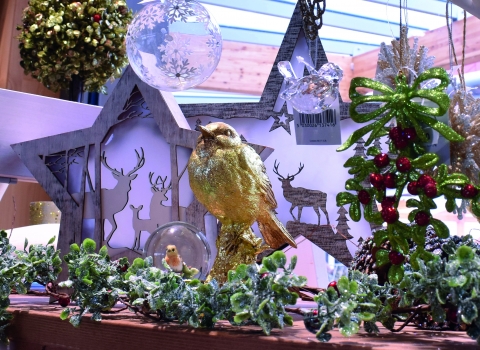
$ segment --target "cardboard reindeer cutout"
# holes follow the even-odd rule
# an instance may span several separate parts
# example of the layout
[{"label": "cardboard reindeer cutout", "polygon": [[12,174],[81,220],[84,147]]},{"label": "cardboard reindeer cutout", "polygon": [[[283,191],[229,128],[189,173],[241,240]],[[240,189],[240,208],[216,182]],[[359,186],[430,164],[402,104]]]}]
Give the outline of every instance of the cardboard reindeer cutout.
[{"label": "cardboard reindeer cutout", "polygon": [[[327,198],[327,194],[321,191],[306,189],[302,187],[293,187],[291,183],[299,173],[303,170],[304,166],[300,163],[299,171],[293,175],[287,175],[286,179],[279,172],[278,168],[280,164],[275,162],[273,172],[278,175],[281,182],[282,183],[283,195],[286,200],[291,203],[290,213],[295,221],[300,221],[303,208],[306,207],[312,207],[317,215],[318,217],[318,225],[320,225],[320,208],[325,215],[329,226],[330,223],[328,213],[326,208]],[[293,211],[298,206],[298,218],[295,218]]]}]

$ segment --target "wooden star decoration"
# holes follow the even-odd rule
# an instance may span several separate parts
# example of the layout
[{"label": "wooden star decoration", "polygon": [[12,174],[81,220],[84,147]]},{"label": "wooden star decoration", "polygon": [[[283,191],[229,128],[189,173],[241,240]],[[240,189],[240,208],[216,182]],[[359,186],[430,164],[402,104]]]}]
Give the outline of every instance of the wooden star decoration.
[{"label": "wooden star decoration", "polygon": [[[62,216],[58,246],[63,252],[68,252],[70,243],[81,243],[83,204],[84,198],[73,198],[66,187],[47,165],[48,160],[64,156],[68,158],[72,152],[83,151],[87,157],[91,149],[95,154],[95,180],[92,186],[95,190],[94,203],[97,208],[101,207],[101,195],[100,173],[101,163],[101,144],[110,127],[119,122],[118,118],[124,111],[125,103],[131,96],[133,90],[136,86],[146,102],[153,117],[171,147],[172,155],[178,146],[194,149],[199,132],[190,129],[184,117],[207,116],[220,119],[239,118],[255,118],[261,120],[275,119],[270,131],[281,127],[291,135],[289,123],[293,120],[293,115],[288,112],[285,101],[278,101],[284,80],[277,68],[277,62],[291,60],[298,40],[303,36],[302,17],[299,5],[297,4],[266,84],[264,91],[258,103],[194,104],[178,106],[171,94],[158,91],[145,84],[128,68],[92,127],[64,134],[13,145],[15,151],[62,212]],[[187,222],[203,229],[205,209],[198,201],[193,201],[187,209]],[[103,222],[100,210],[96,210],[94,240],[99,244],[104,243]],[[320,41],[310,47],[310,55],[318,57],[317,68],[328,61]],[[178,190],[172,192],[172,220],[178,220]],[[271,148],[250,144],[264,159],[272,152]],[[178,164],[172,164],[172,187],[178,186],[179,179]],[[349,105],[340,101],[340,118],[347,118]],[[82,175],[82,192],[88,182],[85,164]],[[377,105],[363,107],[359,112],[366,112],[376,109]],[[116,256],[129,255],[127,250],[117,251]],[[124,118],[141,117],[135,114],[129,114]],[[67,158],[65,165],[70,166]],[[282,123],[282,117],[287,118]]]},{"label": "wooden star decoration", "polygon": [[[293,120],[293,114],[288,112],[286,102],[279,97],[281,91],[284,85],[284,78],[279,72],[277,66],[278,62],[283,61],[291,61],[296,46],[299,40],[305,40],[303,32],[303,21],[299,3],[297,3],[288,27],[273,65],[263,92],[259,102],[233,103],[197,104],[181,104],[180,106],[186,118],[206,116],[220,119],[241,118],[254,118],[262,120],[275,119],[270,132],[281,126],[284,130],[290,134],[290,129],[289,122]],[[319,38],[314,44],[308,43],[311,57],[317,57],[316,69],[329,62]],[[344,119],[349,117],[348,111],[350,103],[343,102],[340,97],[340,118]],[[361,106],[368,111],[373,110],[377,108],[376,103],[369,106]],[[288,118],[286,122],[280,124],[279,119],[283,114]]]},{"label": "wooden star decoration", "polygon": [[[261,97],[258,103],[231,103],[209,104],[189,104],[179,105],[187,118],[208,116],[209,117],[221,119],[240,118],[254,118],[266,121],[272,117],[274,121],[269,131],[271,132],[281,127],[291,135],[290,122],[294,120],[293,114],[288,112],[287,103],[279,97],[280,93],[284,87],[284,79],[278,70],[277,65],[280,61],[291,61],[296,47],[300,40],[306,40],[303,31],[303,21],[299,2],[297,3],[281,45],[271,70],[265,87]],[[328,60],[319,37],[316,42],[311,43],[307,41],[310,57],[317,57],[315,68],[318,69],[328,61]],[[321,235],[314,231],[309,238],[314,244],[332,254],[334,252],[326,242],[323,246]],[[340,119],[344,119],[349,118],[349,111],[350,103],[344,103],[339,96]],[[356,109],[361,113],[365,113],[378,109],[378,104],[364,104]],[[341,250],[340,259],[346,263],[348,259],[349,254],[344,241],[345,246]],[[281,119],[286,116],[286,120]]]},{"label": "wooden star decoration", "polygon": [[282,115],[272,115],[274,122],[270,130],[271,131],[272,131],[280,127],[284,128],[290,135],[291,133],[290,126],[290,122],[294,120],[292,115],[287,115],[286,117],[285,113],[282,113]]},{"label": "wooden star decoration", "polygon": [[[136,150],[137,164],[134,169],[116,169],[108,163],[101,146],[108,143],[107,136],[112,128],[127,121],[152,118],[169,147],[169,153],[158,156],[170,162],[171,172],[169,176],[171,180],[171,221],[180,221],[179,183],[184,172],[179,167],[177,159],[177,148],[195,149],[200,132],[191,129],[183,114],[171,93],[162,92],[147,85],[128,67],[92,126],[84,129],[12,145],[13,149],[36,179],[62,212],[58,242],[58,247],[64,254],[68,252],[70,244],[82,242],[82,228],[87,210],[86,200],[87,194],[93,201],[94,209],[92,213],[95,223],[92,238],[96,241],[98,246],[108,243],[106,239],[108,235],[104,231],[105,211],[101,200],[105,197],[101,183],[101,167],[108,167],[117,179],[129,176],[135,178],[135,171],[145,163],[142,150]],[[207,211],[195,198],[186,209],[186,222],[205,232],[205,215]],[[69,187],[69,167],[77,167],[80,184],[80,191],[74,194]],[[109,249],[112,260],[123,255],[133,259],[141,252],[126,248]],[[263,146],[250,144],[264,160],[274,150]],[[94,165],[92,175],[90,175],[89,157],[93,158]],[[124,198],[124,209],[128,202],[128,186]],[[72,114],[76,105],[72,103]]]}]

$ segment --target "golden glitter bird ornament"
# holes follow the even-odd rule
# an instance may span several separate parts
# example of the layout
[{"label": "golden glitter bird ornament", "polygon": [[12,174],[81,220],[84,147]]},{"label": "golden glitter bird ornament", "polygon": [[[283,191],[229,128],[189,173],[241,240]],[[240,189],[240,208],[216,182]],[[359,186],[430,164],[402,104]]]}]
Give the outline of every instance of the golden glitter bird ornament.
[{"label": "golden glitter bird ornament", "polygon": [[[227,280],[228,271],[234,269],[241,264],[250,264],[254,262],[257,254],[262,251],[269,248],[277,248],[287,243],[296,248],[295,241],[277,218],[274,211],[277,205],[265,167],[260,157],[250,146],[243,144],[240,137],[233,127],[220,121],[206,126],[197,126],[202,134],[198,137],[197,146],[190,158],[188,165],[190,185],[197,199],[221,222],[222,226],[216,242],[218,252],[212,269],[207,280],[214,278],[221,283]],[[255,235],[251,229],[252,224],[256,221],[266,244],[262,244],[262,240]]]}]

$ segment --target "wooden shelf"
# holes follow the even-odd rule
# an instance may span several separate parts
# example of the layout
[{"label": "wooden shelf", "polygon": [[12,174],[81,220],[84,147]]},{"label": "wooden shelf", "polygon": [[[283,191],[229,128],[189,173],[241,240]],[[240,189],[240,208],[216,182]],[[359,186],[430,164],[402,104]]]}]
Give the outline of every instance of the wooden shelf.
[{"label": "wooden shelf", "polygon": [[62,307],[47,304],[47,298],[18,296],[14,295],[11,299],[12,303],[9,309],[15,315],[8,329],[9,334],[12,338],[13,350],[62,350],[67,349],[84,350],[104,350],[161,349],[176,350],[187,349],[204,350],[227,349],[231,350],[244,349],[252,350],[331,349],[347,350],[352,349],[449,349],[478,349],[475,341],[471,340],[464,332],[450,332],[424,331],[411,327],[406,327],[402,332],[392,333],[382,328],[379,336],[369,335],[364,332],[350,338],[344,338],[336,331],[332,332],[332,340],[326,344],[318,342],[313,335],[306,330],[300,316],[294,315],[294,325],[283,330],[273,330],[271,336],[264,336],[259,327],[234,327],[225,322],[219,322],[213,330],[197,329],[174,322],[168,323],[155,323],[126,311],[116,314],[104,316],[100,324],[84,317],[79,328],[75,328],[67,321],[60,320],[59,315]]}]

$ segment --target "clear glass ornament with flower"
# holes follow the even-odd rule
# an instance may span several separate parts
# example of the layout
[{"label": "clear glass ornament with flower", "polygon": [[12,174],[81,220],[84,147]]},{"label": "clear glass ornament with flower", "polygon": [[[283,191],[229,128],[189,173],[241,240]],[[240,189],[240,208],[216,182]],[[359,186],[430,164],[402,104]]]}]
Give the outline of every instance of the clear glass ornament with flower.
[{"label": "clear glass ornament with flower", "polygon": [[289,101],[298,112],[306,114],[316,114],[330,108],[339,95],[339,83],[343,77],[343,70],[337,65],[333,63],[326,63],[317,71],[300,56],[297,56],[298,61],[306,66],[310,75],[299,78],[298,79],[289,61],[282,61],[277,64],[280,73],[284,76],[286,83],[286,88],[281,93],[280,97],[285,100]]},{"label": "clear glass ornament with flower", "polygon": [[166,0],[161,2],[157,1],[147,3],[144,8],[137,13],[129,26],[126,39],[127,54],[132,68],[141,79],[151,86],[164,91],[179,91],[189,89],[202,83],[213,73],[220,59],[222,48],[222,40],[219,27],[203,5],[193,0]]}]

